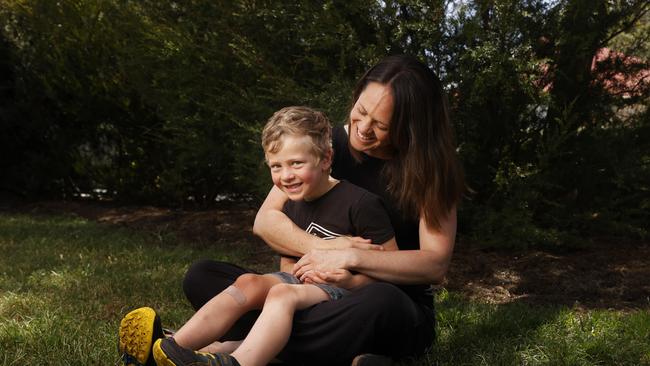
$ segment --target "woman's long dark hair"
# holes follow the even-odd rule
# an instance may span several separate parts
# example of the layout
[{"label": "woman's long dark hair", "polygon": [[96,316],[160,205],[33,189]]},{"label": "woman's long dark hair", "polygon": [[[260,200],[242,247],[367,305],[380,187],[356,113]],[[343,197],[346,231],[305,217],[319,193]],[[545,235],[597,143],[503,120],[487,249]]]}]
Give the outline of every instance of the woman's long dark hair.
[{"label": "woman's long dark hair", "polygon": [[460,200],[464,190],[464,180],[462,170],[456,154],[447,101],[440,80],[428,67],[412,56],[398,55],[385,58],[369,70],[359,81],[353,95],[353,101],[357,100],[370,81],[389,86],[392,91],[394,107],[389,129],[389,137],[394,153],[393,158],[389,159],[384,170],[388,183],[388,190],[396,200],[399,208],[408,216],[417,217],[423,215],[426,223],[431,227],[440,229],[441,220],[447,217]]}]

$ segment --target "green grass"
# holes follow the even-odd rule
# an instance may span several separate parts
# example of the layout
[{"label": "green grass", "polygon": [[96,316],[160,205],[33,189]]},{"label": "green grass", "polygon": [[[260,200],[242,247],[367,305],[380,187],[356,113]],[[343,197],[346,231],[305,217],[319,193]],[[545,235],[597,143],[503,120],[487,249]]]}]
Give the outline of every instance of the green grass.
[{"label": "green grass", "polygon": [[[117,361],[116,334],[119,320],[129,310],[146,304],[160,310],[167,326],[177,327],[193,313],[182,293],[181,280],[187,266],[196,259],[208,257],[242,264],[245,253],[220,251],[216,246],[210,249],[198,249],[185,245],[170,233],[159,235],[99,224],[72,216],[37,216],[18,214],[0,214],[0,365],[113,365]],[[403,364],[413,365],[650,365],[650,313],[647,309],[625,313],[610,311],[580,311],[559,307],[537,307],[523,304],[491,305],[468,301],[453,293],[442,292],[437,296],[438,322],[438,341],[425,358]]]},{"label": "green grass", "polygon": [[569,309],[565,307],[533,306],[521,304],[494,305],[468,302],[457,295],[444,292],[437,296],[439,338],[430,358],[431,364],[437,363],[447,365],[650,365],[650,312],[646,310],[627,313],[603,310],[588,311]]}]

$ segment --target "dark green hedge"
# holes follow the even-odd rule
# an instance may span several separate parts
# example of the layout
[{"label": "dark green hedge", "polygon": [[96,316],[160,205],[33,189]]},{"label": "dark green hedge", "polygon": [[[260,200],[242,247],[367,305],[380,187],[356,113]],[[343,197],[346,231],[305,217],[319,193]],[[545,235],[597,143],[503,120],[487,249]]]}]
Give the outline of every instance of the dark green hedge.
[{"label": "dark green hedge", "polygon": [[[441,76],[449,91],[459,147],[471,191],[461,209],[461,232],[491,245],[523,246],[580,243],[583,236],[612,235],[647,238],[650,219],[650,143],[648,101],[648,66],[648,3],[641,1],[610,3],[589,0],[551,1],[469,1],[465,2],[375,1],[276,2],[254,1],[219,2],[198,0],[177,2],[98,0],[7,0],[0,3],[0,189],[29,198],[89,197],[175,206],[208,206],[224,195],[261,199],[270,185],[258,141],[259,129],[274,110],[287,105],[304,104],[324,110],[337,123],[344,122],[354,81],[368,67],[388,53],[413,53],[431,65]],[[594,64],[594,55],[605,46],[635,58],[613,57]],[[607,80],[622,76],[627,80],[642,80],[631,90],[615,89]]]}]

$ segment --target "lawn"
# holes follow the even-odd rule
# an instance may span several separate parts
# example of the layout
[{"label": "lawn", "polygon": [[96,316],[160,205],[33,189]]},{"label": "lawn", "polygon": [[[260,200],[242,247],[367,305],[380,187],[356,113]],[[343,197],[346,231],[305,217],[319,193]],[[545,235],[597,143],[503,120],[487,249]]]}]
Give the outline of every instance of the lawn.
[{"label": "lawn", "polygon": [[[193,313],[182,293],[181,279],[189,264],[196,259],[208,257],[246,265],[250,257],[243,246],[217,246],[199,247],[190,245],[172,231],[152,232],[99,223],[73,215],[51,214],[0,213],[0,365],[114,365],[117,361],[116,336],[119,319],[132,308],[148,305],[158,309],[166,326],[177,327]],[[438,312],[438,340],[426,358],[402,363],[409,365],[650,365],[650,309],[626,311],[590,310],[560,306],[515,303],[496,305],[467,299],[458,292],[441,290],[435,299]],[[256,269],[265,270],[273,267],[275,263],[256,264]]]}]

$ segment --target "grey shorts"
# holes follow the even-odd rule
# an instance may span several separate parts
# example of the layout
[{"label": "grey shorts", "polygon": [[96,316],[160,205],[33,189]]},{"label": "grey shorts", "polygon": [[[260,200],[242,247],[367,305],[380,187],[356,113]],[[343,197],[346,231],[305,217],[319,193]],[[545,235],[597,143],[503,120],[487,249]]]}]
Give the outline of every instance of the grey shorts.
[{"label": "grey shorts", "polygon": [[[329,285],[319,284],[312,284],[325,291],[332,300],[337,300],[350,292],[345,289]],[[296,277],[288,273],[284,272],[275,272],[270,274],[275,276],[279,278],[283,283],[292,284],[304,284]]]}]

